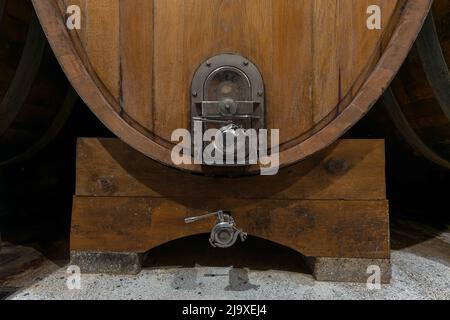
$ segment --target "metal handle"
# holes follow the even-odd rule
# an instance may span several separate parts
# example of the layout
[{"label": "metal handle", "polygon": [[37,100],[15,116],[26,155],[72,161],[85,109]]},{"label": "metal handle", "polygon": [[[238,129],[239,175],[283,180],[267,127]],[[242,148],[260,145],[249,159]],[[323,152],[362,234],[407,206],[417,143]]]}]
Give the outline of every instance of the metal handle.
[{"label": "metal handle", "polygon": [[191,223],[196,222],[200,220],[207,219],[211,217],[217,216],[217,219],[222,222],[223,220],[224,222],[224,212],[221,210],[218,211],[209,213],[208,213],[201,216],[193,217],[191,217],[184,219],[184,222],[188,224]]},{"label": "metal handle", "polygon": [[186,224],[188,224],[196,222],[200,220],[206,219],[211,217],[216,216],[220,219],[223,215],[223,211],[217,211],[219,212],[214,212],[210,213],[200,216],[193,217],[189,217],[184,220]]},{"label": "metal handle", "polygon": [[216,222],[211,232],[210,242],[213,247],[228,248],[234,245],[240,236],[241,241],[245,241],[248,234],[244,232],[236,226],[235,222],[230,213],[221,210],[219,211],[199,216],[184,218],[185,223],[188,224],[192,223],[215,216],[217,216]]}]

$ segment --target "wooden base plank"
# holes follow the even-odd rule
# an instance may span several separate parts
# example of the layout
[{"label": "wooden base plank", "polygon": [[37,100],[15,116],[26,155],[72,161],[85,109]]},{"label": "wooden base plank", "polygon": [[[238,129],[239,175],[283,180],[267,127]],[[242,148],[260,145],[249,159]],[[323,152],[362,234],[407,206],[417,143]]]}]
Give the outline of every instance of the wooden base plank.
[{"label": "wooden base plank", "polygon": [[76,196],[115,196],[138,197],[186,197],[198,197],[202,195],[210,198],[283,199],[311,199],[386,200],[385,177],[385,149],[383,140],[342,140],[327,150],[306,161],[284,169],[274,176],[253,176],[230,178],[201,176],[179,171],[165,166],[151,160],[117,139],[92,139],[87,138],[78,140]]},{"label": "wooden base plank", "polygon": [[219,210],[230,211],[238,226],[250,235],[269,240],[296,250],[305,256],[315,258],[314,271],[318,280],[362,281],[363,266],[369,261],[382,261],[384,281],[389,279],[388,268],[390,253],[389,216],[385,185],[384,142],[380,140],[342,140],[327,150],[304,162],[284,169],[276,176],[218,177],[208,177],[190,174],[169,168],[147,158],[117,139],[80,139],[78,144],[77,163],[77,185],[73,208],[71,239],[72,258],[92,272],[96,271],[134,273],[140,270],[139,258],[147,251],[170,241],[193,235],[209,233],[214,225],[215,217],[188,225],[184,223],[185,218]]},{"label": "wooden base plank", "polygon": [[172,199],[139,198],[133,197],[75,197],[74,202],[71,238],[71,250],[78,250],[122,252],[145,252],[167,242],[196,234],[209,233],[214,225],[214,218],[188,225],[184,223],[184,218],[198,215],[221,208],[230,210],[238,226],[251,235],[270,240],[294,249],[306,256],[316,257],[389,258],[388,206],[386,201],[301,200],[297,201],[223,199],[219,202],[202,198],[192,199],[178,198]]}]

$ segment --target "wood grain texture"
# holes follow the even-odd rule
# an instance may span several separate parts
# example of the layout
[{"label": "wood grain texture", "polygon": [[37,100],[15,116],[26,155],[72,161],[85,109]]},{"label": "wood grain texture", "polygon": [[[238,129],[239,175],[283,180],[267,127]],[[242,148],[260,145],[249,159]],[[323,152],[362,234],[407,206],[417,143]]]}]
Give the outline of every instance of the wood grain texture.
[{"label": "wood grain texture", "polygon": [[257,176],[234,178],[205,177],[177,171],[150,160],[124,143],[114,139],[78,139],[76,192],[77,196],[97,196],[169,197],[196,197],[204,195],[210,198],[230,198],[291,200],[308,199],[382,200],[386,198],[385,185],[384,144],[383,140],[342,140],[329,150],[307,161],[283,170],[277,176]]},{"label": "wood grain texture", "polygon": [[[154,127],[154,131],[159,133],[160,136],[166,139],[169,137],[174,128],[179,128],[186,127],[188,119],[187,108],[188,91],[189,85],[182,71],[184,59],[184,14],[187,1],[179,0],[155,0],[154,41],[154,69],[156,82],[155,82],[153,118]],[[195,25],[195,19],[191,22]],[[177,97],[185,97],[181,100]]]},{"label": "wood grain texture", "polygon": [[119,18],[119,0],[86,0],[84,15],[85,23],[85,35],[84,46],[88,55],[90,63],[100,79],[107,88],[112,96],[119,100],[120,92],[120,40],[119,29],[120,31]]},{"label": "wood grain texture", "polygon": [[[273,86],[265,89],[269,95],[267,116],[268,128],[280,129],[280,143],[290,141],[313,126],[312,94],[313,68],[313,36],[312,32],[313,20],[313,2],[293,1],[273,1],[273,53],[274,57],[272,73]],[[274,95],[271,101],[269,96]]]},{"label": "wood grain texture", "polygon": [[[339,11],[338,1],[322,0],[314,0],[313,21],[313,37],[314,41],[313,46],[313,67],[314,65],[313,74],[314,78],[313,85],[313,97],[312,108],[314,116],[314,123],[318,123],[331,112],[335,108],[339,101],[339,80],[339,54],[338,49],[341,49],[338,45],[339,37],[343,30],[339,30],[339,15],[343,13]],[[343,69],[344,77],[347,70]],[[353,30],[347,29],[352,34]],[[367,62],[366,58],[361,59]],[[347,17],[348,13],[343,16]]]},{"label": "wood grain texture", "polygon": [[353,77],[354,73],[353,62],[353,51],[352,44],[354,20],[354,14],[349,15],[348,12],[353,12],[354,9],[353,4],[353,0],[339,0],[337,4],[338,15],[336,25],[337,23],[338,37],[337,49],[338,69],[338,96],[339,101],[343,99],[347,96],[352,96],[351,89],[353,85]]},{"label": "wood grain texture", "polygon": [[[72,33],[76,33],[77,37],[79,38],[80,42],[81,45],[84,46],[87,44],[86,32],[87,28],[86,27],[87,17],[86,12],[87,14],[87,2],[90,0],[65,0],[63,1],[58,3],[61,11],[66,13],[66,18],[67,16],[67,8],[73,5],[77,6],[80,8],[81,12],[81,28],[79,29],[71,30]],[[84,47],[85,51],[87,49]]]},{"label": "wood grain texture", "polygon": [[[251,235],[267,239],[294,249],[306,256],[319,257],[383,258],[389,258],[389,233],[387,207],[387,201],[281,201],[273,200],[249,201],[237,199],[227,199],[220,204],[222,208],[226,207],[232,210],[233,216],[240,227]],[[125,197],[74,197],[74,203],[71,236],[71,250],[82,251],[136,252],[142,253],[167,242],[192,235],[210,232],[214,219],[206,220],[190,225],[184,223],[184,218],[205,213],[205,211],[217,207],[217,201],[208,201],[203,198],[175,199],[168,199]]]},{"label": "wood grain texture", "polygon": [[[143,20],[146,10],[141,10],[139,19],[127,27],[121,27],[119,0],[87,0],[86,13],[86,36],[73,38],[69,35],[62,22],[61,0],[42,1],[34,0],[34,4],[55,52],[72,82],[87,103],[102,121],[123,140],[149,157],[171,165],[169,136],[174,128],[189,128],[189,88],[193,73],[198,65],[209,56],[225,52],[240,53],[255,62],[262,71],[266,86],[267,98],[267,128],[281,128],[281,165],[288,165],[303,159],[328,146],[338,138],[368,111],[392,79],[406,56],[422,24],[430,5],[431,0],[400,0],[405,6],[397,6],[397,1],[377,0],[369,3],[381,4],[384,13],[383,31],[366,30],[368,0],[352,0],[352,10],[348,10],[349,0],[312,1],[238,0],[234,1],[214,0],[153,0],[154,19],[145,26],[153,25],[153,36],[144,30],[137,35],[128,36]],[[136,84],[125,84],[125,92],[139,92],[138,96],[128,95],[129,103],[120,93],[124,88],[124,82],[120,87],[120,65],[135,69],[137,61],[143,62],[142,75],[127,76],[136,79]],[[141,44],[149,49],[153,40],[153,68],[149,71],[148,60],[137,59],[135,51],[143,50],[133,37],[145,39]],[[144,89],[153,72],[152,97]],[[121,55],[121,39],[132,43],[125,53]],[[188,171],[202,172],[201,166],[179,166]],[[253,166],[249,171],[257,171],[260,166]],[[138,0],[132,2],[138,6]]]},{"label": "wood grain texture", "polygon": [[[370,5],[376,5],[381,6],[383,1],[379,0],[372,1],[370,0],[353,0],[352,9],[353,14],[352,19],[353,23],[352,30],[353,35],[349,44],[352,48],[351,59],[353,65],[351,78],[354,79],[363,74],[368,63],[375,63],[379,59],[380,51],[376,50],[379,43],[378,39],[382,30],[370,30],[366,27],[368,18],[367,9]],[[352,92],[353,96],[357,94],[365,79],[360,79],[359,83],[353,85]],[[374,58],[371,60],[366,60],[359,58],[365,56]],[[359,28],[356,26],[364,26]]]},{"label": "wood grain texture", "polygon": [[146,129],[153,130],[153,70],[153,20],[154,10],[152,1],[144,0],[135,0],[131,1],[120,1],[120,67],[121,103],[122,109],[133,119]]}]

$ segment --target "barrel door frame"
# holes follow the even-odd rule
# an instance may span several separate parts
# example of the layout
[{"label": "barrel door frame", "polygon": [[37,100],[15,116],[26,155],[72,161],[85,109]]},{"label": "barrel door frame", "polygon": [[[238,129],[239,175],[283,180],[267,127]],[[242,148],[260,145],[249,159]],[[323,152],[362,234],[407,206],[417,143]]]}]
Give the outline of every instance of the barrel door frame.
[{"label": "barrel door frame", "polygon": [[[287,166],[305,159],[334,143],[368,112],[392,81],[409,52],[424,22],[431,7],[432,0],[408,0],[404,8],[399,22],[379,62],[362,87],[358,94],[344,111],[314,135],[300,143],[288,149],[281,151],[279,161],[281,167]],[[46,1],[32,0],[47,36],[56,55],[73,86],[86,103],[103,123],[122,140],[145,155],[161,163],[183,170],[198,172],[203,172],[202,165],[189,165],[185,164],[175,167],[171,159],[171,150],[150,139],[120,116],[116,111],[114,105],[96,81],[79,55],[79,49],[72,40],[61,13],[61,8],[56,0]],[[260,165],[249,166],[249,172],[259,172]]]}]

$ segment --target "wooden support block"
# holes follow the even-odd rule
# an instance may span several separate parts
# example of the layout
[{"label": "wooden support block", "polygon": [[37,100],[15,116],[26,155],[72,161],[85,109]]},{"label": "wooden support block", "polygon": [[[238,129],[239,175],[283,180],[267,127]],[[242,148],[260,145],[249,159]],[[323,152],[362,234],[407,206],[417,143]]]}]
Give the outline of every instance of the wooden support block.
[{"label": "wooden support block", "polygon": [[332,200],[336,199],[351,200],[386,200],[385,178],[384,140],[342,140],[327,150],[304,162],[282,169],[276,176],[251,176],[236,178],[227,178],[207,177],[179,171],[165,166],[153,161],[116,139],[78,139],[77,162],[76,196],[97,196],[171,198],[178,197],[186,198],[199,197],[221,199],[225,198],[297,200],[303,199],[320,200]]},{"label": "wooden support block", "polygon": [[71,239],[71,250],[107,251],[112,252],[137,252],[142,253],[170,241],[193,235],[210,232],[214,223],[214,218],[187,225],[183,222],[185,218],[202,214],[220,207],[230,210],[239,227],[252,235],[276,242],[294,249],[306,256],[321,257],[389,258],[389,244],[388,223],[386,218],[388,209],[386,201],[300,200],[250,200],[224,199],[219,202],[202,198],[190,199],[175,198],[171,199],[138,198],[133,197],[75,197],[74,202]]},{"label": "wooden support block", "polygon": [[[138,272],[140,255],[155,247],[170,241],[193,235],[210,232],[214,224],[214,218],[187,225],[183,219],[218,210],[229,210],[238,226],[250,235],[273,241],[291,248],[308,257],[317,258],[314,270],[317,279],[343,281],[362,280],[361,272],[366,261],[378,261],[389,262],[390,255],[388,205],[386,199],[384,169],[384,142],[379,140],[342,140],[326,151],[307,161],[285,169],[275,176],[256,176],[233,178],[199,176],[168,168],[147,158],[116,139],[80,139],[78,146],[76,195],[74,199],[71,236],[71,248],[77,261],[91,271],[105,270],[109,272]],[[122,262],[130,258],[130,253],[136,254],[128,269]],[[333,259],[348,259],[359,263],[337,263]],[[98,257],[108,257],[103,262],[99,261]]]}]

